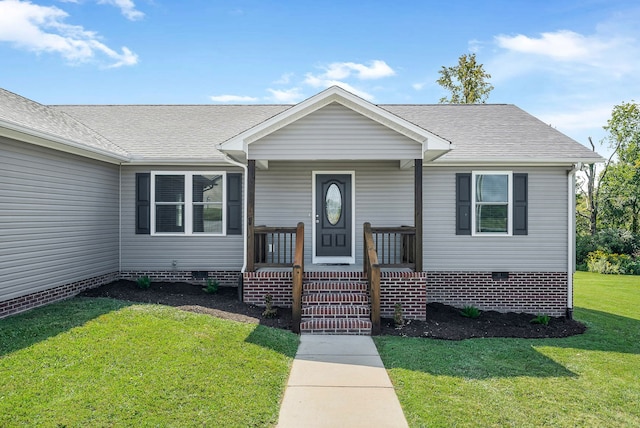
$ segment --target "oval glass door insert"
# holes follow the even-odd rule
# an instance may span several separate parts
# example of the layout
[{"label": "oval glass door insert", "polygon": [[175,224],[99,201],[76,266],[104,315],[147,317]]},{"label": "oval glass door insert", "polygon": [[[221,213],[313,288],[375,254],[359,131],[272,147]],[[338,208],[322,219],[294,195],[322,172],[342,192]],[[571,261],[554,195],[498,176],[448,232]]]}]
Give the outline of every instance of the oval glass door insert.
[{"label": "oval glass door insert", "polygon": [[342,196],[339,187],[334,183],[329,186],[326,193],[325,200],[326,214],[328,222],[332,225],[336,225],[340,219],[342,210]]}]

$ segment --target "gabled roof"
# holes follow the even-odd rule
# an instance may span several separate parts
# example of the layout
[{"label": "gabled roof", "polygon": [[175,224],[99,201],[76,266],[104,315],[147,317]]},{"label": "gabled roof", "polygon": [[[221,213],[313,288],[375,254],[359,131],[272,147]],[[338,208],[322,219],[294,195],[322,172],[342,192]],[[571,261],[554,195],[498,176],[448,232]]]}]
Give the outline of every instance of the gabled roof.
[{"label": "gabled roof", "polygon": [[515,106],[486,104],[468,105],[373,105],[339,88],[331,88],[297,105],[118,105],[44,106],[0,88],[0,135],[112,162],[195,163],[225,162],[224,156],[216,147],[249,144],[263,135],[338,99],[346,106],[418,141],[426,137],[428,150],[431,140],[448,146],[450,141],[456,147],[431,163],[436,164],[506,163],[528,163],[543,164],[602,162],[602,157]]},{"label": "gabled roof", "polygon": [[15,138],[35,144],[46,146],[60,150],[109,161],[119,161],[128,159],[128,153],[123,149],[77,120],[60,111],[35,102],[0,88],[0,135],[11,138]]},{"label": "gabled roof", "polygon": [[423,145],[423,151],[431,150],[445,153],[452,148],[451,142],[423,127],[418,126],[387,110],[371,103],[337,86],[332,86],[283,112],[248,129],[219,145],[219,149],[226,152],[248,152],[248,146],[252,143],[318,110],[332,103],[338,103]]},{"label": "gabled roof", "polygon": [[425,127],[454,142],[457,147],[433,163],[480,163],[484,162],[501,163],[590,163],[603,161],[601,156],[514,105],[504,104],[437,104],[435,105],[382,105],[383,108],[421,127]]},{"label": "gabled roof", "polygon": [[56,110],[64,112],[76,118],[94,129],[99,129],[101,133],[130,152],[132,161],[141,161],[166,163],[207,162],[224,162],[224,155],[215,147],[220,143],[247,129],[268,119],[290,108],[290,105],[75,105],[73,106],[51,106]]}]

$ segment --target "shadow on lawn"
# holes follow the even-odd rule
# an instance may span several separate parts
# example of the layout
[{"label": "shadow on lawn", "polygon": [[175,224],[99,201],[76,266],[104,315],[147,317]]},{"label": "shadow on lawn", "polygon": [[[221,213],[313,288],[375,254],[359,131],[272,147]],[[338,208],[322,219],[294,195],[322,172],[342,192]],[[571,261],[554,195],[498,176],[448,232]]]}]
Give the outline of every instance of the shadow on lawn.
[{"label": "shadow on lawn", "polygon": [[587,324],[588,328],[584,334],[566,338],[548,339],[517,339],[507,338],[473,339],[456,342],[442,340],[398,338],[375,338],[387,369],[399,368],[427,373],[434,375],[479,379],[498,378],[524,376],[529,377],[576,377],[577,375],[536,349],[544,347],[636,354],[640,354],[640,321],[635,319],[595,310],[580,308],[576,308],[576,317]]},{"label": "shadow on lawn", "polygon": [[[483,379],[526,376],[531,377],[576,377],[577,375],[560,364],[537,351],[529,340],[521,339],[473,339],[456,342],[432,339],[382,339],[377,342],[387,369],[399,368],[427,373],[438,376],[447,376],[474,379]],[[540,343],[537,339],[536,344]]]},{"label": "shadow on lawn", "polygon": [[82,325],[104,314],[132,305],[134,303],[103,298],[87,298],[77,297],[68,300],[51,304],[0,320],[0,356],[8,354],[28,347],[32,345]]},{"label": "shadow on lawn", "polygon": [[261,325],[257,325],[247,337],[245,342],[257,345],[274,351],[294,359],[299,342],[299,337],[293,333],[284,330],[271,328]]},{"label": "shadow on lawn", "polygon": [[640,320],[630,318],[606,312],[582,308],[577,307],[575,314],[577,319],[587,325],[587,331],[584,335],[576,336],[559,341],[552,346],[610,352],[615,352],[633,354],[640,354]]}]

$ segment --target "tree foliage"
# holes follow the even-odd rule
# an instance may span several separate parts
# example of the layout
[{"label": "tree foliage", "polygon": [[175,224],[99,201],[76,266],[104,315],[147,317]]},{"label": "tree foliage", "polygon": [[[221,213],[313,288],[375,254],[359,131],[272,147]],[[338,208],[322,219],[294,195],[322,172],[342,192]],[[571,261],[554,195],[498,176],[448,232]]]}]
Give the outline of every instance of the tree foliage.
[{"label": "tree foliage", "polygon": [[445,97],[440,99],[440,103],[460,103],[464,104],[485,103],[490,93],[494,88],[488,81],[491,77],[483,68],[482,64],[477,63],[475,53],[469,55],[465,54],[459,57],[458,65],[450,67],[443,66],[439,71],[440,77],[436,82],[451,93],[449,98]]},{"label": "tree foliage", "polygon": [[606,176],[600,179],[599,187],[601,211],[601,223],[607,227],[622,228],[629,230],[634,234],[638,233],[640,226],[640,105],[632,101],[615,106],[611,117],[604,128],[608,133],[607,139],[610,147],[617,153],[617,160],[608,166]]}]

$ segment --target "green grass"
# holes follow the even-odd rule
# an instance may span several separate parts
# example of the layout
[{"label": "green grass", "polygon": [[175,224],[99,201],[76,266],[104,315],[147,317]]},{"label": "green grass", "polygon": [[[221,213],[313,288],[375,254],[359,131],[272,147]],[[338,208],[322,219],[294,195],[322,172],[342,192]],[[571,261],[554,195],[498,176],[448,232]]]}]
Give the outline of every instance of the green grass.
[{"label": "green grass", "polygon": [[640,427],[640,301],[640,277],[603,275],[578,271],[575,276],[575,317],[589,327],[585,334],[563,339],[474,339],[457,342],[393,337],[376,337],[375,341],[391,378],[409,423],[411,427],[464,426],[506,426],[529,427],[545,426]]},{"label": "green grass", "polygon": [[227,427],[270,426],[276,423],[280,403],[298,341],[297,336],[286,331],[223,320],[157,305],[134,305],[110,299],[75,298],[0,321],[0,427],[23,426],[223,426]]}]

